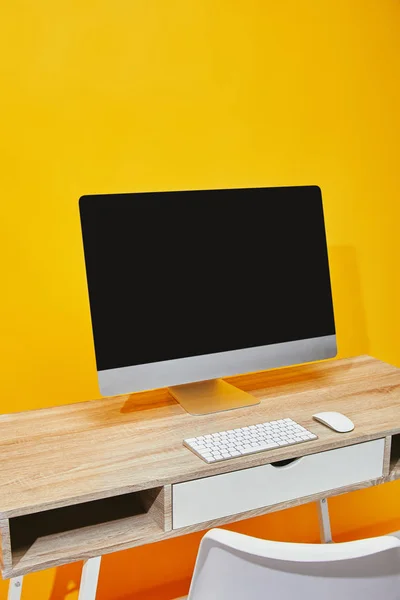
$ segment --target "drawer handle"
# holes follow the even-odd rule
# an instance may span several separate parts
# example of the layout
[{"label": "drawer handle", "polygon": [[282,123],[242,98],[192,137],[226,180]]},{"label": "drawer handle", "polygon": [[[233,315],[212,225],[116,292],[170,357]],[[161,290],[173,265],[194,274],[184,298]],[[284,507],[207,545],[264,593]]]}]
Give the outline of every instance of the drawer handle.
[{"label": "drawer handle", "polygon": [[291,467],[291,466],[296,464],[304,458],[305,457],[296,457],[298,458],[288,459],[282,460],[270,463],[271,466],[275,468],[279,468],[281,469],[287,467]]}]

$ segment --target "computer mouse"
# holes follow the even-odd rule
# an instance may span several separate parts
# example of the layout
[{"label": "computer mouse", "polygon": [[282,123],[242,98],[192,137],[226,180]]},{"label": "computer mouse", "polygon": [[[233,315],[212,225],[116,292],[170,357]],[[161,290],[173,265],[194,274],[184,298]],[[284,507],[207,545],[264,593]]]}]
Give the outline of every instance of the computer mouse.
[{"label": "computer mouse", "polygon": [[321,413],[314,414],[313,418],[337,432],[343,433],[352,431],[354,429],[354,425],[352,421],[347,417],[341,413],[337,412],[319,412]]}]

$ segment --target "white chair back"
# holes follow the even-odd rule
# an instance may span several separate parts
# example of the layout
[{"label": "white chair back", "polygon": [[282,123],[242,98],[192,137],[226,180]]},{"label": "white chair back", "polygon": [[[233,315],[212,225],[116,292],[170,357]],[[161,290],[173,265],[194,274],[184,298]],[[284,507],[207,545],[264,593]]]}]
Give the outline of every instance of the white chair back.
[{"label": "white chair back", "polygon": [[337,544],[302,544],[267,541],[224,530],[213,529],[205,535],[200,546],[188,600],[396,600],[400,600],[400,540],[395,537],[387,536]]}]

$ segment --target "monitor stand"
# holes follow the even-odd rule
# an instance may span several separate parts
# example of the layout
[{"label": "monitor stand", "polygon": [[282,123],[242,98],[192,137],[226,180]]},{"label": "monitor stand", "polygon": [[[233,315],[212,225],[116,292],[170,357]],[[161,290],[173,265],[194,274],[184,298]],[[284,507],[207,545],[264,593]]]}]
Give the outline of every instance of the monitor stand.
[{"label": "monitor stand", "polygon": [[237,388],[221,379],[210,380],[169,387],[168,389],[171,394],[181,405],[187,412],[193,415],[203,415],[260,404],[260,400],[248,393]]}]

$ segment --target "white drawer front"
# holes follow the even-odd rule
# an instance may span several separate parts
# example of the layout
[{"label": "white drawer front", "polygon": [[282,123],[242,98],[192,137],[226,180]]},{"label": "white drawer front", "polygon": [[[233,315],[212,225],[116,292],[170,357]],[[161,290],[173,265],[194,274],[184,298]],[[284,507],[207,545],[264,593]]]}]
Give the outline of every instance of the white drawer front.
[{"label": "white drawer front", "polygon": [[283,467],[275,467],[271,465],[265,465],[173,485],[173,525],[174,529],[204,522],[295,499],[377,478],[383,475],[384,438],[303,457],[296,461]]}]

